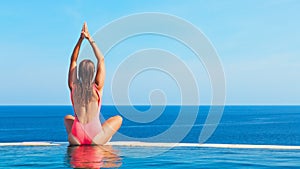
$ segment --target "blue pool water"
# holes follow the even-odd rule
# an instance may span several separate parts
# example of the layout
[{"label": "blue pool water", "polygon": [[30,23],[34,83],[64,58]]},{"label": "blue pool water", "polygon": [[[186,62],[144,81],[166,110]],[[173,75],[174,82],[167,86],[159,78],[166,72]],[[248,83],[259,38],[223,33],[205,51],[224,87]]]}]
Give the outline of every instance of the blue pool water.
[{"label": "blue pool water", "polygon": [[67,143],[60,146],[46,147],[0,147],[1,156],[0,159],[0,168],[83,168],[137,168],[141,169],[152,168],[162,168],[166,169],[183,168],[189,168],[193,169],[204,168],[234,168],[299,168],[300,164],[300,151],[284,150],[276,150],[278,151],[262,149],[231,149],[209,148],[176,147],[163,153],[150,157],[132,157],[133,154],[137,155],[143,153],[150,153],[156,150],[165,149],[157,147],[155,149],[147,147],[129,147],[115,146],[112,148],[99,148],[98,154],[94,155],[86,155],[92,151],[86,149],[82,151],[80,150],[74,153],[67,147]]},{"label": "blue pool water", "polygon": [[[62,142],[60,146],[38,147],[0,147],[0,168],[70,168],[74,167],[89,168],[181,168],[293,168],[299,168],[300,164],[300,150],[240,149],[207,148],[193,147],[175,147],[171,149],[159,148],[112,146],[112,147],[73,149],[67,147],[65,130],[63,124],[63,117],[67,114],[73,114],[72,106],[0,106],[0,142],[41,141],[45,141]],[[221,121],[213,135],[205,143],[248,144],[287,145],[300,145],[300,106],[226,106]],[[171,127],[178,115],[180,108],[179,106],[167,106],[161,116],[154,121],[147,123],[142,123],[134,122],[129,119],[124,118],[123,124],[120,130],[121,134],[139,139],[151,137],[162,133]],[[196,120],[194,124],[183,124],[177,128],[183,128],[188,125],[192,125],[192,129],[181,142],[196,143],[198,139],[210,106],[201,106]],[[123,115],[113,106],[103,106],[101,110],[104,120],[113,115]],[[156,140],[162,142],[172,142],[172,137],[166,139]],[[150,107],[144,106],[138,106],[138,110],[146,110]],[[148,154],[152,154],[156,151],[161,152],[154,156],[144,157]],[[87,158],[83,158],[85,153],[93,156]],[[121,139],[119,136],[112,139],[117,141]],[[189,116],[188,112],[181,112]]]}]

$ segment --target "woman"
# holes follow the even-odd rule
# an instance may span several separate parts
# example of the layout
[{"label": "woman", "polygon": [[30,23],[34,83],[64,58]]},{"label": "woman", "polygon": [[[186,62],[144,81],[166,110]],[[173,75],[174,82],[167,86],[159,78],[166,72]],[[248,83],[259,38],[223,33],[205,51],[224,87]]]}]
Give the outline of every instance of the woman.
[{"label": "woman", "polygon": [[[70,89],[71,95],[71,99],[73,106],[75,117],[71,115],[67,115],[64,120],[66,129],[68,134],[68,140],[71,145],[102,145],[109,141],[112,136],[120,127],[122,123],[122,117],[116,116],[109,118],[102,126],[99,119],[105,75],[105,71],[104,58],[102,54],[97,46],[95,42],[90,35],[87,28],[87,24],[84,23],[81,33],[81,35],[74,49],[71,57],[71,61],[69,71],[68,84]],[[97,59],[97,67],[95,79],[94,77],[95,68],[94,63],[90,60],[84,60],[80,62],[79,66],[78,77],[77,76],[77,60],[81,44],[84,39],[88,40],[92,48]]]}]

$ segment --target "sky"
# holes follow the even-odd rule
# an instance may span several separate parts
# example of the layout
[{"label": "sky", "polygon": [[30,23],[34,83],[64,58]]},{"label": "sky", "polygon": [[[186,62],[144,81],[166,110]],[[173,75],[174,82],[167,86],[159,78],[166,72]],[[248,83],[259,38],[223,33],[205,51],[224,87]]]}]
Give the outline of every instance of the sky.
[{"label": "sky", "polygon": [[[26,1],[1,1],[0,12],[1,23],[0,60],[0,105],[70,105],[70,95],[67,84],[67,76],[70,56],[80,34],[81,26],[85,20],[88,24],[90,33],[96,35],[103,27],[120,18],[139,13],[151,12],[169,14],[180,18],[194,25],[204,34],[214,47],[217,52],[225,75],[226,85],[226,99],[225,104],[232,105],[300,105],[300,74],[298,70],[300,66],[300,21],[300,0],[250,0],[204,1],[189,0],[185,1],[175,0],[153,0],[95,1],[72,0],[54,2],[49,0],[41,1],[30,0]],[[210,78],[204,66],[190,50],[181,43],[171,38],[158,35],[146,34],[125,39],[104,55],[107,73],[102,104],[115,104],[111,91],[125,84],[120,83],[113,88],[113,78],[121,64],[134,53],[146,49],[162,49],[176,55],[191,71],[195,78],[200,95],[200,104],[210,105],[212,98],[212,89],[210,85]],[[150,69],[138,74],[132,80],[127,93],[132,104],[150,104],[149,99],[154,96],[154,103],[165,102],[169,104],[179,104],[183,98],[179,82],[167,73],[156,69]],[[105,46],[105,42],[97,39],[98,47]],[[138,61],[130,64],[135,65],[140,64]],[[80,59],[93,56],[80,56]],[[82,46],[89,46],[85,41]],[[119,75],[126,75],[126,70]],[[156,63],[168,61],[163,59]],[[140,23],[131,25],[138,27]],[[124,28],[120,27],[120,31],[124,31]],[[176,29],[171,31],[183,31]]]}]

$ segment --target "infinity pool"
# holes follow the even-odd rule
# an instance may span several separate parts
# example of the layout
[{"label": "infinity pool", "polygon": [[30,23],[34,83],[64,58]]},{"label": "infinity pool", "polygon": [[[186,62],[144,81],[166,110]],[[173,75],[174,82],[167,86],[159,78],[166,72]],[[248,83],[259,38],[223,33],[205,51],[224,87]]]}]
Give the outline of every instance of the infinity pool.
[{"label": "infinity pool", "polygon": [[60,146],[4,146],[0,147],[0,168],[87,168],[168,168],[216,168],[284,168],[288,167],[292,168],[296,168],[300,166],[300,150],[281,150],[259,149],[242,149],[220,148],[186,147],[175,147],[171,148],[161,147],[145,147],[123,146],[90,146],[68,147],[66,143],[60,143]]}]

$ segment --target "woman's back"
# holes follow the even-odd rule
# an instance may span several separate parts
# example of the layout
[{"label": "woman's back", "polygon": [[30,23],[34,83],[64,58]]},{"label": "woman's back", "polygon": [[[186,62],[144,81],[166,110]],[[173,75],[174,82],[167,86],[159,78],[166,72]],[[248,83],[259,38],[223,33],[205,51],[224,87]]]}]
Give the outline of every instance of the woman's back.
[{"label": "woman's back", "polygon": [[84,124],[88,123],[96,118],[97,119],[99,119],[99,115],[101,104],[99,91],[95,88],[97,87],[93,87],[92,94],[90,100],[86,103],[84,103],[82,102],[83,98],[78,94],[75,92],[80,92],[76,90],[77,85],[76,84],[74,91],[72,91],[72,95],[71,95],[73,106],[74,111],[80,123]]}]

